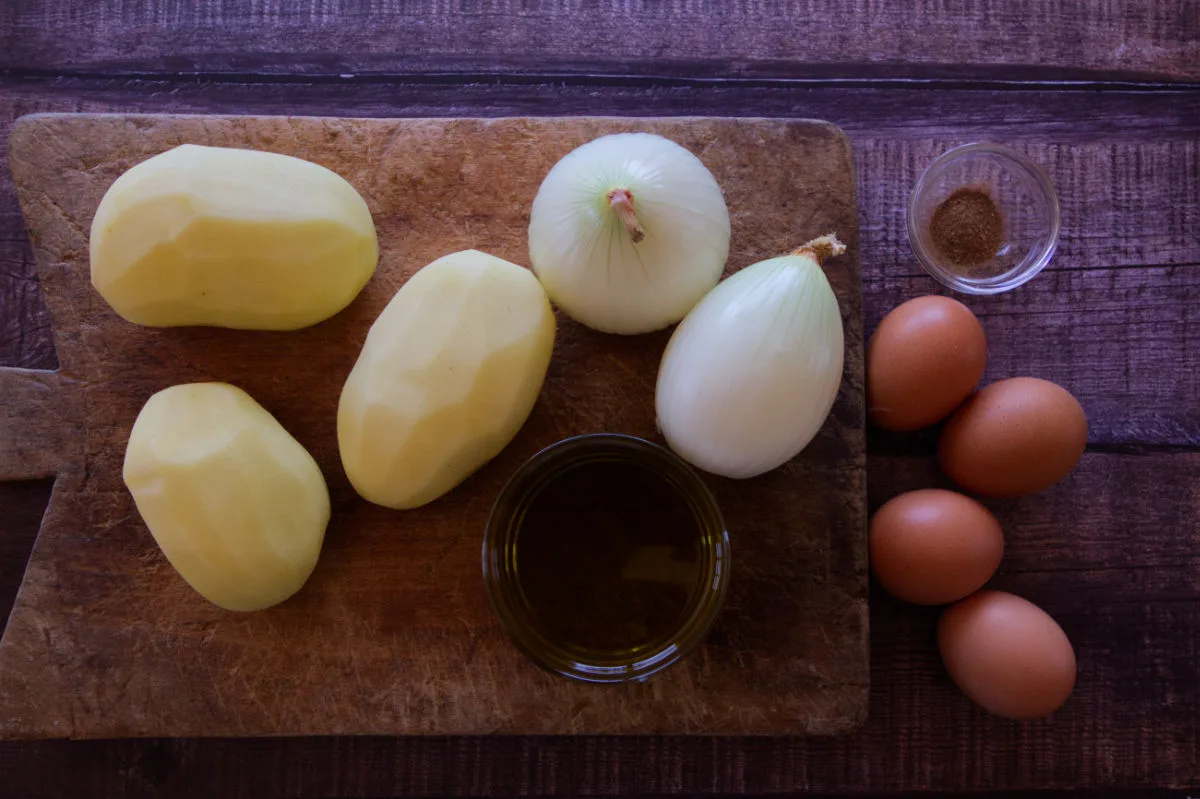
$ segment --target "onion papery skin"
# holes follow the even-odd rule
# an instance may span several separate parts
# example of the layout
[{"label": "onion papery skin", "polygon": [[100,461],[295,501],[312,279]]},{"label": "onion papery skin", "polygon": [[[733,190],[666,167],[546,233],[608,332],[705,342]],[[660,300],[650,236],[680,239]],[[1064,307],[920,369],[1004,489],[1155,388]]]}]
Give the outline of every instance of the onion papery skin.
[{"label": "onion papery skin", "polygon": [[[730,217],[719,186],[704,164],[685,148],[659,135],[644,133],[624,133],[600,137],[567,154],[547,173],[531,209],[529,240],[531,265],[553,302],[569,316],[587,326],[606,333],[635,334],[657,331],[681,320],[718,281],[729,254]],[[615,190],[627,191],[643,233],[639,241],[615,211],[609,194]]]},{"label": "onion papery skin", "polygon": [[843,370],[844,336],[839,305],[815,253],[804,251],[760,262],[733,274],[703,299],[676,329],[663,355],[656,387],[656,409],[659,426],[670,447],[691,464],[714,474],[741,479],[757,476],[784,464],[803,450],[823,425],[838,394]]}]

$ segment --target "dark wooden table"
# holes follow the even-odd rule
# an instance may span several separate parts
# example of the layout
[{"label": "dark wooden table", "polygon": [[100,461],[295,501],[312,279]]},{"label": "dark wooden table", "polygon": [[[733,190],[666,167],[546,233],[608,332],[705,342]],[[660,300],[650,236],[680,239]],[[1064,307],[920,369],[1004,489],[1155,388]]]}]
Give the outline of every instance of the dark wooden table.
[{"label": "dark wooden table", "polygon": [[[802,116],[829,119],[849,132],[856,151],[868,330],[896,303],[938,289],[912,258],[904,231],[904,203],[919,172],[943,148],[983,138],[1016,145],[1047,167],[1062,197],[1063,229],[1058,255],[1043,276],[1007,296],[967,301],[984,322],[991,347],[987,379],[1033,374],[1060,382],[1080,397],[1092,422],[1088,451],[1074,476],[1044,495],[994,506],[1005,527],[1009,549],[995,584],[1040,603],[1063,624],[1080,657],[1078,686],[1067,707],[1047,721],[1020,724],[989,717],[964,700],[941,671],[933,640],[936,611],[907,607],[873,591],[871,716],[860,732],[844,739],[566,738],[167,740],[0,744],[0,796],[200,796],[808,792],[836,795],[972,790],[1024,796],[1033,788],[1130,798],[1200,787],[1200,64],[1200,4],[1193,0],[1093,4],[1090,0],[966,4],[966,11],[932,0],[896,5],[848,0],[822,3],[494,0],[487,2],[344,0],[340,3],[5,0],[0,3],[0,140],[17,117],[36,111],[146,111],[392,116],[569,114]],[[7,164],[0,171],[0,365],[55,368],[55,349]],[[0,618],[11,607],[50,487],[44,483],[0,484]],[[902,490],[939,483],[931,438],[873,436],[870,442],[871,507]]]}]

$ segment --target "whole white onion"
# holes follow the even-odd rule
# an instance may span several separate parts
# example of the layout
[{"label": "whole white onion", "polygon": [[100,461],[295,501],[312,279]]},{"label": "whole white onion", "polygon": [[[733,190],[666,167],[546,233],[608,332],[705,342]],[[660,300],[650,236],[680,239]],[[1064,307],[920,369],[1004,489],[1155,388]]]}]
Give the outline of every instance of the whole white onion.
[{"label": "whole white onion", "polygon": [[674,332],[663,355],[656,388],[656,409],[659,426],[670,447],[691,464],[710,472],[732,478],[749,478],[776,468],[798,454],[821,428],[835,401],[842,378],[844,350],[843,326],[837,299],[820,265],[822,258],[842,253],[845,247],[832,235],[813,240],[790,255],[769,259],[744,268],[721,283],[693,309]]},{"label": "whole white onion", "polygon": [[730,229],[728,210],[716,181],[703,163],[685,148],[661,136],[645,133],[626,133],[602,136],[568,153],[547,174],[533,202],[529,231],[530,263],[552,301],[575,320],[603,332],[634,334],[658,330],[680,320],[717,283],[728,256]]}]

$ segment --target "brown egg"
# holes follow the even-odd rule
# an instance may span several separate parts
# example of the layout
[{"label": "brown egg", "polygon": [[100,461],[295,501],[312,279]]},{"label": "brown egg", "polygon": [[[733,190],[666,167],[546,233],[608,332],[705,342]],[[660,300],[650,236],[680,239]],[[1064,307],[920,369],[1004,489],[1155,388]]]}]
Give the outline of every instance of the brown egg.
[{"label": "brown egg", "polygon": [[1037,606],[1013,594],[996,591],[981,591],[945,609],[938,625],[938,644],[943,662],[951,678],[970,699],[993,714],[1015,719],[1031,719],[1048,715],[1062,706],[1072,692],[1076,678],[1076,657],[1070,641],[1057,622]]},{"label": "brown egg", "polygon": [[1001,528],[994,516],[980,503],[959,493],[940,489],[924,489],[899,495],[880,507],[870,521],[869,544],[871,566],[878,581],[888,592],[905,601],[923,605],[946,604],[967,596],[984,585],[994,574],[1002,559],[1004,544]]},{"label": "brown egg", "polygon": [[932,295],[915,298],[898,306],[885,316],[869,341],[866,354],[868,410],[871,420],[881,428],[894,431],[909,431],[932,425],[945,417],[970,395],[983,375],[986,358],[986,340],[981,324],[969,308],[954,299]]},{"label": "brown egg", "polygon": [[1057,384],[1036,378],[1021,377],[999,381],[984,388],[965,403],[946,424],[939,441],[939,462],[945,474],[968,490],[991,497],[1017,497],[1049,488],[1068,474],[1082,457],[1087,441],[1087,421],[1082,407],[1071,394]]}]

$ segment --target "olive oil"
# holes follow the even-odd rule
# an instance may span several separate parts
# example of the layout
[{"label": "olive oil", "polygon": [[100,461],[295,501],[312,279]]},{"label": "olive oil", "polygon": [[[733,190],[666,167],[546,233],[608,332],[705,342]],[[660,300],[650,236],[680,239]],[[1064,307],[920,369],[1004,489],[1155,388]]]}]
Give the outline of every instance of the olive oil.
[{"label": "olive oil", "polygon": [[516,540],[516,578],[528,608],[530,623],[540,634],[575,652],[610,655],[642,650],[662,642],[680,627],[701,585],[701,526],[683,494],[659,473],[630,459],[606,458],[579,463],[551,479],[532,497],[518,528]]},{"label": "olive oil", "polygon": [[517,647],[541,667],[570,679],[606,683],[644,680],[681,659],[703,639],[721,607],[729,579],[729,538],[713,495],[696,472],[670,450],[636,437],[613,434],[589,434],[567,439],[540,451],[517,471],[496,500],[484,534],[482,567],[488,598],[503,627]]}]

